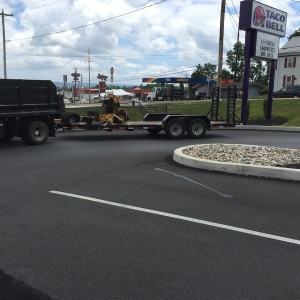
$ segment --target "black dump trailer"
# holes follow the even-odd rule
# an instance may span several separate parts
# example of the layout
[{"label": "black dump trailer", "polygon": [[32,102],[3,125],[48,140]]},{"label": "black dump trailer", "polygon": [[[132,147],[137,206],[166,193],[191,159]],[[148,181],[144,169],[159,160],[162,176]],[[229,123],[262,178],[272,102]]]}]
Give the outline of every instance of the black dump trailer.
[{"label": "black dump trailer", "polygon": [[57,90],[55,84],[49,80],[34,80],[12,79],[0,79],[0,142],[10,141],[14,137],[20,137],[26,143],[30,145],[37,145],[45,143],[49,136],[54,137],[56,129],[55,119],[60,119],[64,112],[65,107],[62,94],[57,94]]}]

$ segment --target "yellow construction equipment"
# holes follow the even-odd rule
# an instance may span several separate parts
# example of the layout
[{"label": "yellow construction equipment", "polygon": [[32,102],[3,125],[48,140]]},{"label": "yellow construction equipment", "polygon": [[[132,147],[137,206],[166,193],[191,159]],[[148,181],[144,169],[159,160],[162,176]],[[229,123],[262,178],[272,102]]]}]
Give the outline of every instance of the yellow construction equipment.
[{"label": "yellow construction equipment", "polygon": [[108,93],[108,99],[104,99],[103,102],[103,110],[104,111],[99,114],[98,122],[101,123],[124,123],[128,120],[128,116],[127,112],[123,109],[120,108],[119,98],[118,96],[113,94],[114,93]]}]

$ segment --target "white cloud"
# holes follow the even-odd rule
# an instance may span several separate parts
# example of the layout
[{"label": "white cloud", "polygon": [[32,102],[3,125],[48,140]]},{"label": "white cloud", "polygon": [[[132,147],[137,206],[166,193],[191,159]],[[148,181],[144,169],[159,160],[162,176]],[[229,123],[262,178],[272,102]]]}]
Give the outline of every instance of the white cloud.
[{"label": "white cloud", "polygon": [[[156,0],[100,0],[27,1],[17,7],[14,0],[0,0],[0,4],[5,10],[5,14],[13,13],[14,17],[5,17],[6,38],[7,64],[8,78],[39,78],[60,81],[64,74],[70,75],[76,67],[83,76],[84,80],[88,78],[88,61],[87,54],[89,49],[91,54],[91,79],[95,82],[98,71],[109,75],[110,66],[114,66],[115,70],[114,82],[140,84],[143,77],[156,76],[163,74],[171,74],[168,76],[189,76],[191,71],[197,64],[212,63],[217,64],[220,20],[220,0],[169,0],[154,6]],[[236,0],[226,1],[232,16],[226,11],[224,30],[224,62],[228,52],[237,40],[238,15],[240,2]],[[299,13],[300,3],[296,3],[286,0],[266,0],[262,3],[282,9],[288,12],[287,36],[299,27]],[[243,43],[244,33],[240,31],[240,39]],[[0,62],[0,78],[2,67]]]}]

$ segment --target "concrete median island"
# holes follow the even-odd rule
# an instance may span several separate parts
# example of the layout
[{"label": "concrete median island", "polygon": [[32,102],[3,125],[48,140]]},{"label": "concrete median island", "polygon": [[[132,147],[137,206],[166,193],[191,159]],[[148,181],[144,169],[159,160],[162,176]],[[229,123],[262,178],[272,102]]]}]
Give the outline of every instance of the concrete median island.
[{"label": "concrete median island", "polygon": [[287,180],[300,181],[300,149],[293,149],[263,146],[236,144],[200,144],[182,147],[175,150],[173,154],[173,159],[178,163],[189,167],[236,174],[262,177],[283,179]]}]

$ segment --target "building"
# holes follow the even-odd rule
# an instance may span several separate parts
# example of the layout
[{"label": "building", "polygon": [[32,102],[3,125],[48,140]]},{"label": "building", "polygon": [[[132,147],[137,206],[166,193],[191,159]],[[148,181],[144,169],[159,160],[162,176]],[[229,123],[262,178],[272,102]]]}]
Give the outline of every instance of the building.
[{"label": "building", "polygon": [[274,91],[277,91],[283,87],[291,85],[300,85],[300,36],[294,36],[281,48],[279,49],[278,58],[275,69],[274,86]]},{"label": "building", "polygon": [[[208,94],[211,99],[213,88],[217,87],[215,83],[210,85],[198,84],[193,87],[193,90],[195,90],[195,95],[194,99],[206,99]],[[241,82],[233,82],[231,83],[222,83],[221,88],[221,98],[226,99],[227,99],[228,87],[231,87],[235,85],[236,87],[237,98],[241,98],[240,89],[241,91]],[[248,94],[248,98],[252,98],[262,95],[263,85],[257,83],[251,83],[250,81],[249,85]],[[208,91],[209,88],[209,93]]]}]

